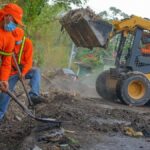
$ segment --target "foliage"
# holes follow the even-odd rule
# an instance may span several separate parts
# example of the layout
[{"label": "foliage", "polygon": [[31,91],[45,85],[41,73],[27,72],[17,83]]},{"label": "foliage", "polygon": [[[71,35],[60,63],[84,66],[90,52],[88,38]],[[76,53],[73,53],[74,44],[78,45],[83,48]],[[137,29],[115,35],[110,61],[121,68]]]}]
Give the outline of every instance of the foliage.
[{"label": "foliage", "polygon": [[97,67],[103,63],[103,61],[100,57],[100,49],[98,48],[94,48],[93,50],[87,49],[79,49],[79,50],[76,56],[76,60],[84,64],[86,64],[92,67],[93,68]]},{"label": "foliage", "polygon": [[121,11],[122,10],[115,8],[117,7],[110,7],[108,11],[103,11],[98,14],[104,19],[109,20],[118,20],[130,17],[125,13]]},{"label": "foliage", "polygon": [[66,8],[70,8],[71,4],[78,6],[80,6],[88,1],[86,0],[52,0],[51,1],[55,3],[53,4],[57,4],[65,6]]},{"label": "foliage", "polygon": [[35,32],[42,28],[46,28],[48,24],[50,26],[52,24],[58,20],[58,19],[57,15],[65,10],[64,9],[64,8],[59,5],[58,6],[57,4],[52,6],[46,5],[44,6],[40,15],[36,17],[33,23],[32,22],[32,26],[28,26],[28,30],[30,30],[34,33]]},{"label": "foliage", "polygon": [[69,56],[71,48],[71,41],[66,33],[64,34],[61,33],[60,29],[61,27],[58,21],[56,20],[51,24],[47,24],[42,28],[38,29],[38,30],[34,35],[34,43],[36,52],[35,53],[35,58],[38,65],[43,66],[48,66],[48,67],[52,66],[56,68],[59,67],[66,67],[68,64]]},{"label": "foliage", "polygon": [[47,4],[48,0],[35,0],[37,1],[29,0],[19,0],[18,3],[24,10],[24,21],[26,25],[27,25],[34,21],[35,18],[41,14],[42,10],[43,7]]}]

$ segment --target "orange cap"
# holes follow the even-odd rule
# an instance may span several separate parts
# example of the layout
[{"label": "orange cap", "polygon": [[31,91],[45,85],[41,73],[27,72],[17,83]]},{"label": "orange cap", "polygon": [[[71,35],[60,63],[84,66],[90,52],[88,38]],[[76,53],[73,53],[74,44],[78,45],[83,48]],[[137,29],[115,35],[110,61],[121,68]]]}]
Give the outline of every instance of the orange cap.
[{"label": "orange cap", "polygon": [[12,33],[15,39],[15,41],[21,41],[24,35],[24,30],[18,27],[13,31],[12,32]]},{"label": "orange cap", "polygon": [[19,24],[23,26],[24,26],[22,22],[23,11],[21,7],[16,4],[10,3],[6,5],[5,5],[3,9],[2,10],[4,11],[5,15],[7,14],[12,15],[15,21]]}]

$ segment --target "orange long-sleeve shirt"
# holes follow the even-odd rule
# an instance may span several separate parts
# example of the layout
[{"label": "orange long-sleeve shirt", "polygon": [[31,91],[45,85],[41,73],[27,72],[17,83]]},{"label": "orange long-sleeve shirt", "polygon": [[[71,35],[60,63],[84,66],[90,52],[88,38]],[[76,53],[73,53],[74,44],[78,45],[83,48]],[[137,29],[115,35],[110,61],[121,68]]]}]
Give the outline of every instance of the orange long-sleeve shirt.
[{"label": "orange long-sleeve shirt", "polygon": [[[32,61],[33,57],[33,48],[32,41],[30,39],[26,38],[24,45],[23,52],[21,58],[21,65],[23,66],[22,70],[22,74],[24,75],[32,68],[32,64],[33,60]],[[19,45],[15,45],[14,52],[17,60],[18,62],[18,56],[20,51],[21,45],[21,44]],[[11,74],[10,74],[11,76],[16,74],[19,72],[17,72],[15,63],[13,59],[12,60],[12,65]]]},{"label": "orange long-sleeve shirt", "polygon": [[[11,33],[12,32],[8,32],[0,28],[0,50],[4,52],[11,53],[13,50],[15,42],[14,38]],[[0,80],[3,81],[7,81],[9,77],[11,69],[11,60],[12,56],[8,56],[0,55],[1,62],[0,69]]]}]

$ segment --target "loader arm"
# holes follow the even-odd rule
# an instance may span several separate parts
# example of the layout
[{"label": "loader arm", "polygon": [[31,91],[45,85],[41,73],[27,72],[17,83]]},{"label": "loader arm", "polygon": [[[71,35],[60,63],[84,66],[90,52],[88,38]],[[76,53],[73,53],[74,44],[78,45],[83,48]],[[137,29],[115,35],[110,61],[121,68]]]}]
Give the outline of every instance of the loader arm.
[{"label": "loader arm", "polygon": [[134,32],[137,27],[141,28],[145,30],[149,30],[150,32],[150,21],[149,19],[141,18],[143,17],[133,16],[129,17],[131,18],[127,18],[119,21],[117,20],[113,20],[112,22],[113,28],[114,28],[112,33],[110,33],[110,37],[111,37],[120,32],[124,32],[125,35],[129,33],[130,31],[130,33]]}]

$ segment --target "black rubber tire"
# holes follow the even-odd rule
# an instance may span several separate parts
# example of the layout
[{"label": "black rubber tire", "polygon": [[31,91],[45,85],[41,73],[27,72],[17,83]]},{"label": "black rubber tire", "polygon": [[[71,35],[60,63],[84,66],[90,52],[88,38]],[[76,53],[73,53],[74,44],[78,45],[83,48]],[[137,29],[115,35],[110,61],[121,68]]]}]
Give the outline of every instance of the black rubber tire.
[{"label": "black rubber tire", "polygon": [[[123,78],[118,81],[116,88],[116,93],[119,99],[124,103],[128,105],[137,106],[142,106],[144,105],[149,101],[150,97],[150,83],[148,79],[142,74],[135,74],[131,73],[133,74],[128,74]],[[129,95],[128,90],[128,85],[132,82],[134,81],[140,81],[144,86],[145,90],[144,94],[141,98],[137,99],[135,99]]]},{"label": "black rubber tire", "polygon": [[[116,98],[117,100],[116,93],[116,80],[112,78],[111,77],[110,72],[111,71],[107,70],[103,72],[98,76],[98,77],[96,81],[96,90],[99,95],[103,98],[107,100],[114,101]],[[115,85],[111,86],[113,85],[109,83],[113,83]]]}]

